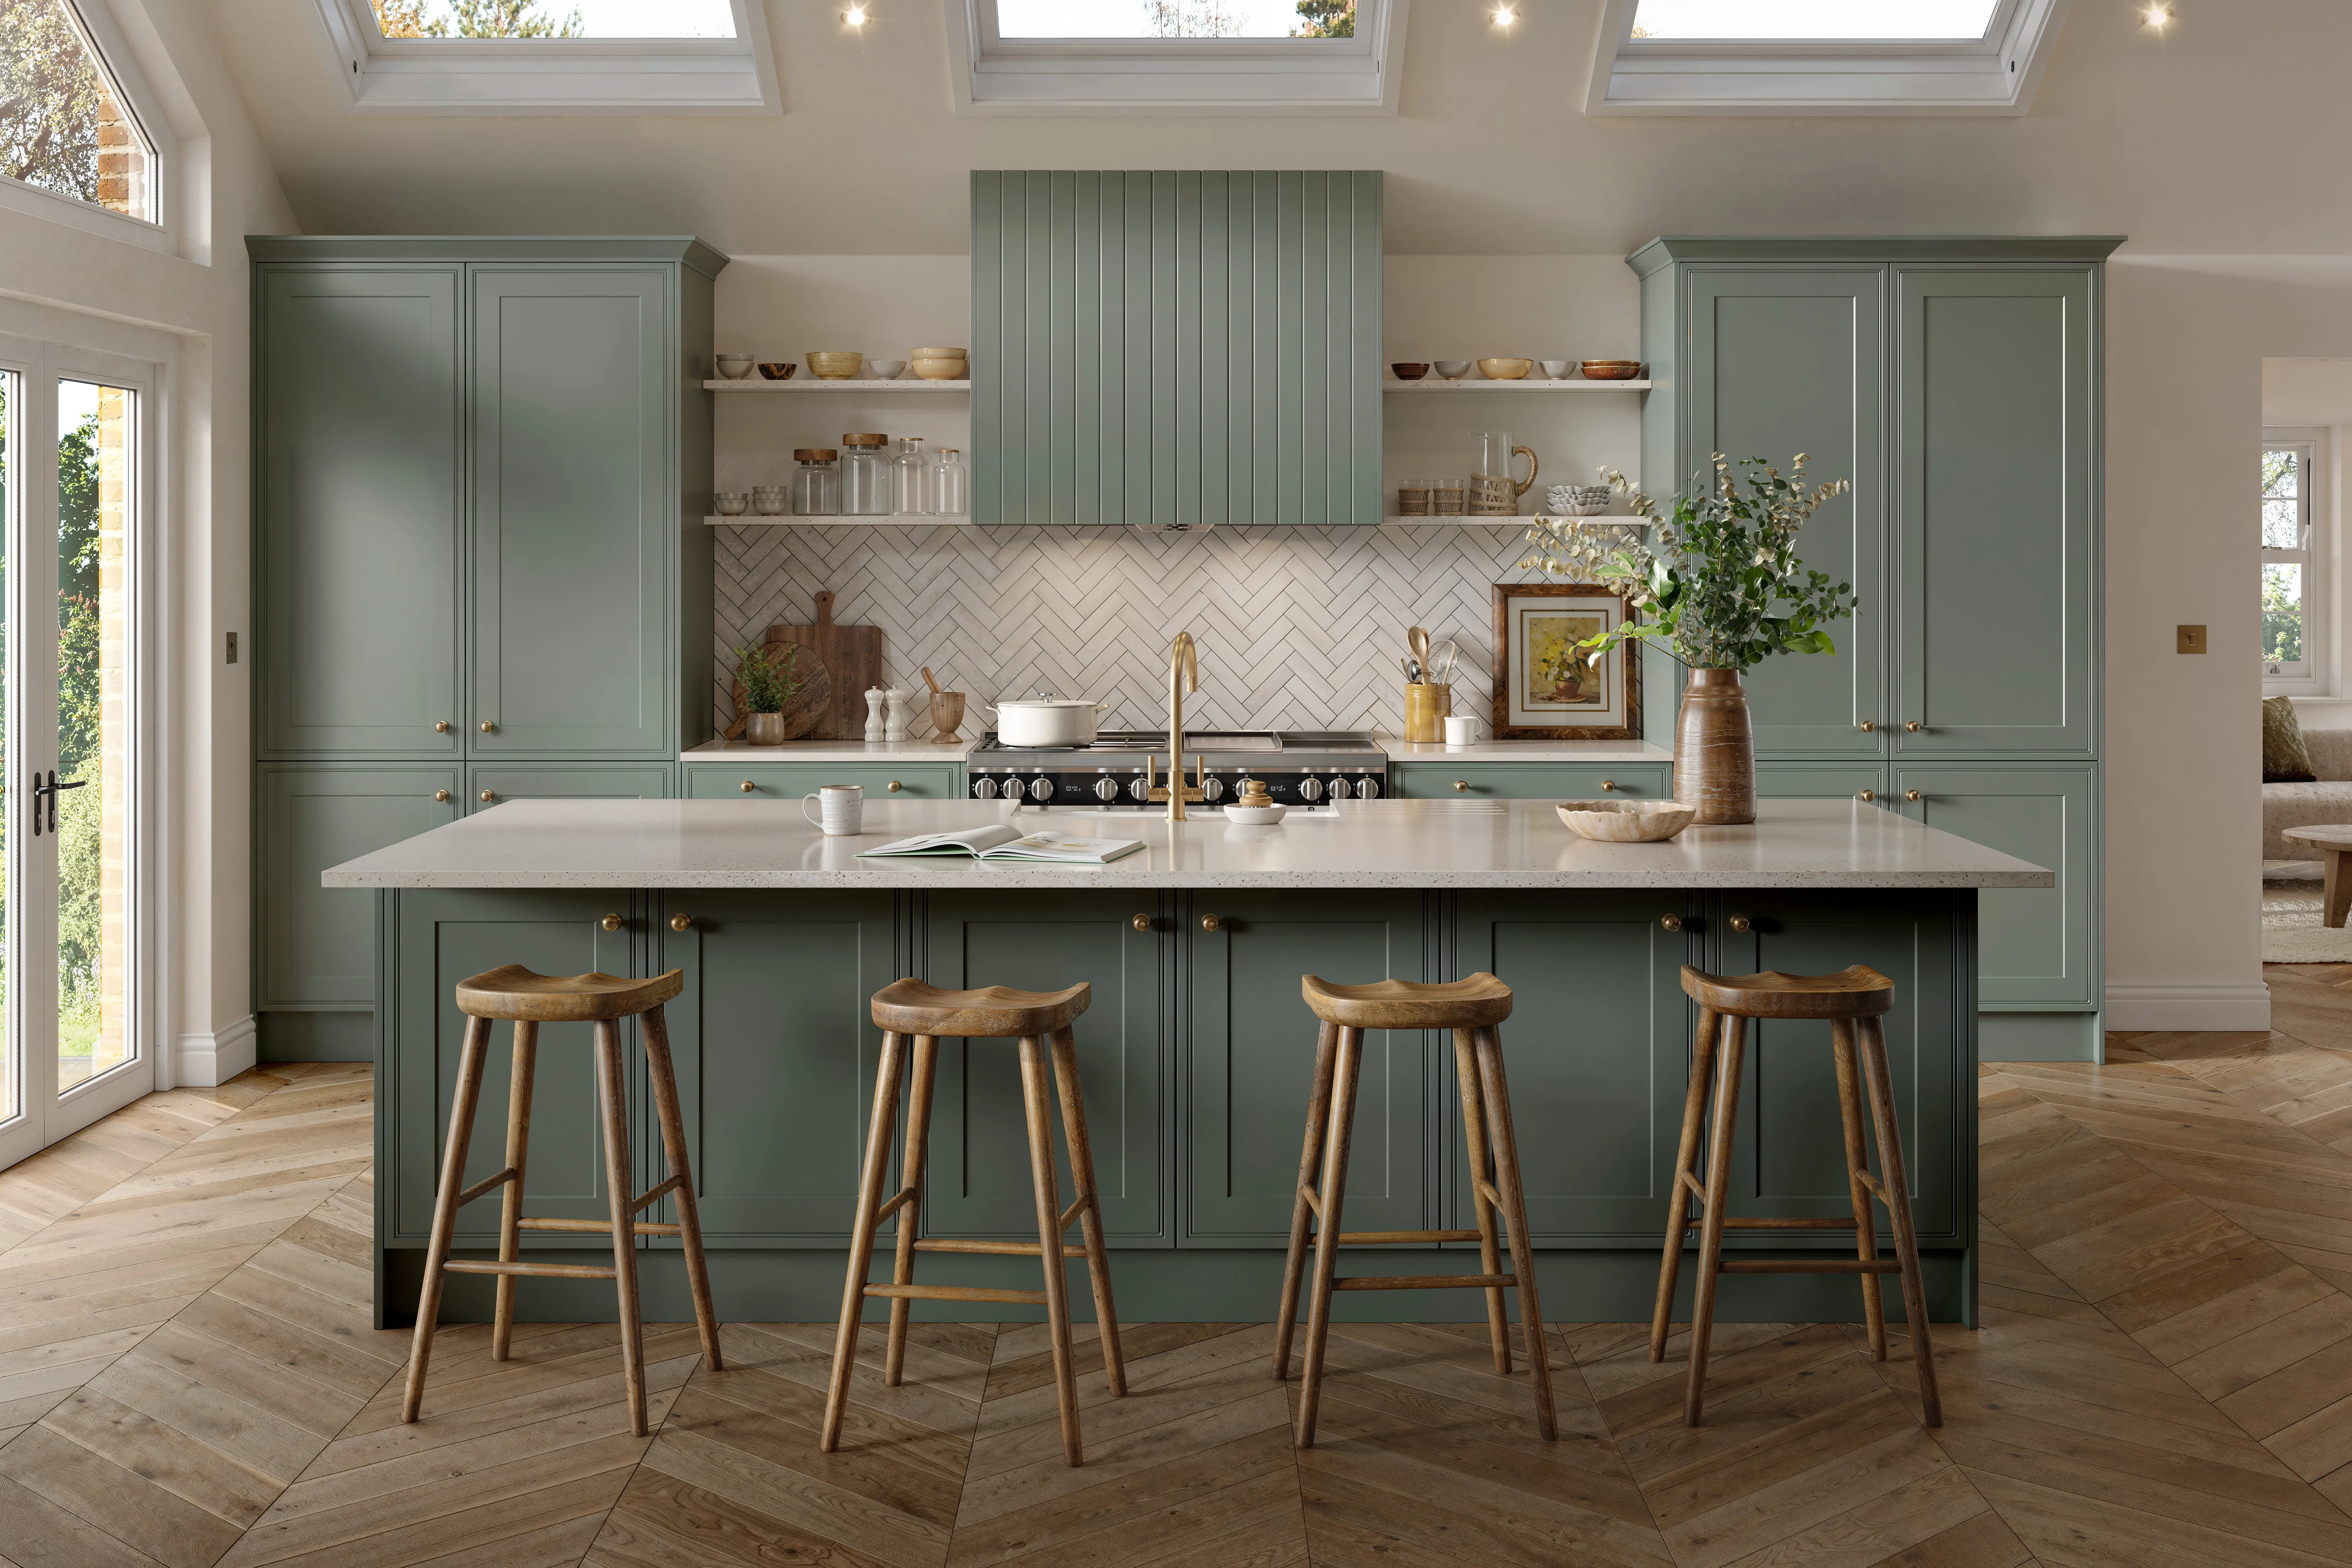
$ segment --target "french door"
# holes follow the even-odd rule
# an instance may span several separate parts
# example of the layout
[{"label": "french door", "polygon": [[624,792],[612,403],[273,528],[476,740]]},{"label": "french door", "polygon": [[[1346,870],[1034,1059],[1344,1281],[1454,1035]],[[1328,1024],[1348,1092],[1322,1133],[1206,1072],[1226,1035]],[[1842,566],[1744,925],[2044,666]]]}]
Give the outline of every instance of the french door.
[{"label": "french door", "polygon": [[140,539],[152,486],[148,452],[154,386],[151,366],[25,340],[0,338],[0,777],[6,783],[0,827],[5,873],[0,930],[0,1166],[7,1166],[147,1092],[155,1086],[154,1055],[143,1007],[140,842]]}]

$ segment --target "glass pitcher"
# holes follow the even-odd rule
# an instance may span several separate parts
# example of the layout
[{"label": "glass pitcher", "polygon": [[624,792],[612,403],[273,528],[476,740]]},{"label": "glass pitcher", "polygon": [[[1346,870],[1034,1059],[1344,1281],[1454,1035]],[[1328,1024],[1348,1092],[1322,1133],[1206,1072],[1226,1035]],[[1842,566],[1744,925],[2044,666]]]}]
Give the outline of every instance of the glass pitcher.
[{"label": "glass pitcher", "polygon": [[[1514,443],[1509,432],[1480,432],[1475,434],[1475,463],[1469,479],[1468,512],[1473,515],[1508,516],[1517,515],[1519,500],[1534,484],[1539,466],[1532,448]],[[1511,472],[1515,457],[1525,456],[1528,470],[1525,479],[1515,479]]]}]

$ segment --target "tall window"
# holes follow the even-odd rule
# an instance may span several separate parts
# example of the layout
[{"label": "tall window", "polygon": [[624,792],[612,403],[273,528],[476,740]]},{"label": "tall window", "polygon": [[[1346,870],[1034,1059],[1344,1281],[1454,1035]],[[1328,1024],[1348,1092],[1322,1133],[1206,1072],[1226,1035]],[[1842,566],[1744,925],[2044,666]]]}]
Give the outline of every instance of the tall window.
[{"label": "tall window", "polygon": [[2316,625],[2317,585],[2312,510],[2316,446],[2315,442],[2269,440],[2263,449],[2260,472],[2262,630],[2261,648],[2266,679],[2295,680],[2310,679],[2318,628]]},{"label": "tall window", "polygon": [[154,143],[128,108],[79,14],[65,0],[0,0],[0,174],[44,191],[148,222],[157,221]]}]

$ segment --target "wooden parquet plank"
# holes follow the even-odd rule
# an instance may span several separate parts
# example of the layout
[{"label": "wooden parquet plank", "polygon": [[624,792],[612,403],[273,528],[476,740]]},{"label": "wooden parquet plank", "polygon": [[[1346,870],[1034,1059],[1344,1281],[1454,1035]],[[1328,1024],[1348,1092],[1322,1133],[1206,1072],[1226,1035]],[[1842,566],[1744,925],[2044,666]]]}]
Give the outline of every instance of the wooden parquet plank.
[{"label": "wooden parquet plank", "polygon": [[0,1474],[59,1508],[69,1510],[171,1568],[208,1568],[239,1538],[241,1528],[148,1481],[140,1475],[58,1434],[45,1423],[25,1431],[0,1451]]},{"label": "wooden parquet plank", "polygon": [[74,1512],[26,1488],[5,1474],[0,1474],[0,1551],[23,1568],[161,1568],[159,1561],[103,1531]]},{"label": "wooden parquet plank", "polygon": [[43,1419],[42,1429],[65,1436],[190,1504],[212,1512],[241,1531],[260,1517],[285,1483],[176,1428],[87,1388],[76,1392]]}]

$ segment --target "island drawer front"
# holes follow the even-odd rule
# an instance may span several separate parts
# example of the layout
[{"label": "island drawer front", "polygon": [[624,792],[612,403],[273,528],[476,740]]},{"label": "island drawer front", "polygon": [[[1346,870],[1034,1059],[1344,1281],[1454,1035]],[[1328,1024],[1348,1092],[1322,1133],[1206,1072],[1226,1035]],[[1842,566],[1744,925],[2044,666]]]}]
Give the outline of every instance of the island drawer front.
[{"label": "island drawer front", "polygon": [[1459,763],[1418,762],[1391,763],[1390,792],[1398,798],[1526,798],[1589,799],[1613,796],[1648,800],[1671,799],[1670,769],[1664,763]]},{"label": "island drawer front", "polygon": [[565,799],[665,799],[672,794],[672,767],[668,763],[555,763],[478,764],[467,768],[467,809],[471,814],[511,800],[553,798]]},{"label": "island drawer front", "polygon": [[454,765],[262,763],[257,783],[257,1007],[265,1010],[324,1008],[366,1010],[374,1005],[375,930],[373,900],[366,890],[321,887],[325,868],[449,823],[461,813],[462,772]]},{"label": "island drawer front", "polygon": [[954,799],[961,795],[961,769],[949,763],[711,763],[685,764],[686,795],[697,799],[746,798],[798,800],[829,784],[863,784],[869,803],[895,798]]},{"label": "island drawer front", "polygon": [[1954,764],[1895,767],[1896,807],[1918,821],[2055,870],[2059,886],[2047,889],[1987,889],[1980,896],[1979,1005],[1991,1009],[2091,1010],[2103,999],[2096,858],[2099,795],[2095,764]]},{"label": "island drawer front", "polygon": [[1859,798],[1864,791],[1871,792],[1877,805],[1891,805],[1885,768],[1876,763],[1760,761],[1756,764],[1756,789],[1759,799],[1809,799]]}]

